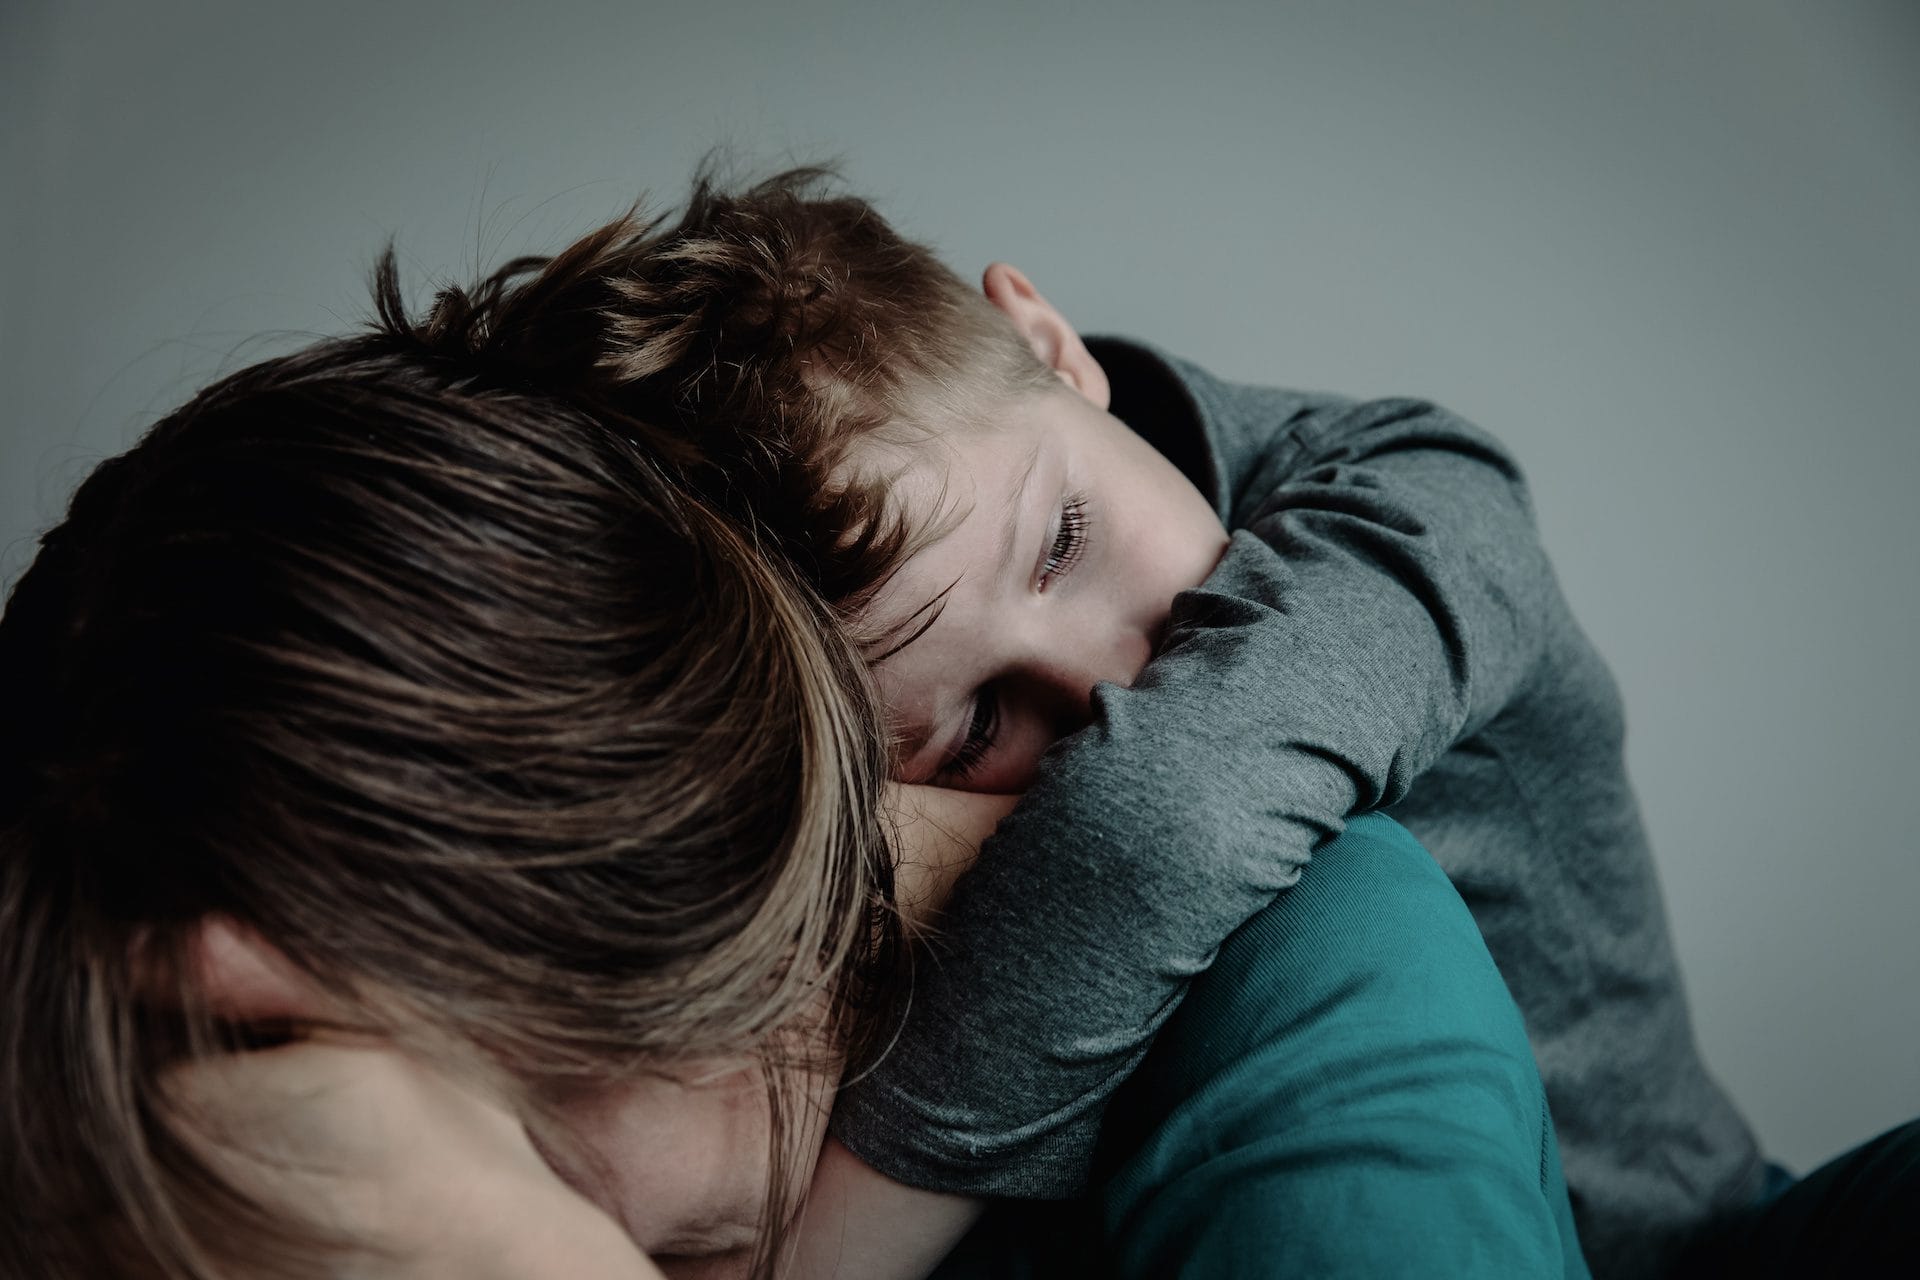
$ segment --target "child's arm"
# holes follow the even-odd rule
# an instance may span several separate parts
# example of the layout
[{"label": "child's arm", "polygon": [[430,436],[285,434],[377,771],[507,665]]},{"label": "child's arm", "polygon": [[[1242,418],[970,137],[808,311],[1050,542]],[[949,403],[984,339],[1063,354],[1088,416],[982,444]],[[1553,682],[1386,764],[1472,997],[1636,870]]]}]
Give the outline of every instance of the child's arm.
[{"label": "child's arm", "polygon": [[1296,417],[1237,488],[1265,499],[1241,505],[1245,523],[1209,582],[1177,599],[1168,644],[1132,689],[1100,687],[1093,725],[1051,753],[1039,780],[960,885],[917,975],[911,1015],[896,1046],[875,1071],[841,1097],[834,1132],[871,1165],[909,1184],[974,1195],[1063,1196],[1084,1185],[1103,1106],[1223,938],[1295,879],[1315,844],[1340,831],[1349,813],[1392,803],[1445,749],[1495,716],[1539,666],[1540,626],[1558,600],[1517,468],[1497,445],[1471,425],[1421,402],[1322,403]]},{"label": "child's arm", "polygon": [[[1402,828],[1381,816],[1357,820],[1335,843],[1317,851],[1314,876],[1235,931],[1115,1103],[1126,1115],[1102,1140],[1121,1162],[1097,1200],[1100,1234],[1067,1247],[1100,1251],[1103,1272],[1126,1277],[1276,1275],[1585,1277],[1542,1085],[1516,1009],[1465,906],[1426,851]],[[982,1202],[903,1188],[830,1141],[816,1174],[790,1279],[924,1277],[975,1222]],[[963,1275],[1045,1274],[1036,1242],[1015,1235],[960,1269]]]}]

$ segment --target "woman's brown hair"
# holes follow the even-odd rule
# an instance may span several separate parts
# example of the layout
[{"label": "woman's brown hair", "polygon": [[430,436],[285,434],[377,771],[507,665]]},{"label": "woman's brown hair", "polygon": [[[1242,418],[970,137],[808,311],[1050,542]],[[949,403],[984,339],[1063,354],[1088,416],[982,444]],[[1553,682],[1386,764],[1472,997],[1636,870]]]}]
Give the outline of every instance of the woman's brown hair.
[{"label": "woman's brown hair", "polygon": [[[87,478],[10,597],[0,629],[0,1271],[45,1276],[311,1274],[317,1245],[197,1159],[157,1081],[182,1053],[232,1046],[238,1032],[197,1017],[187,955],[196,924],[217,913],[249,926],[388,1033],[426,1045],[462,1045],[531,1087],[611,1078],[695,1058],[771,1051],[782,1029],[823,994],[856,1011],[891,953],[890,875],[877,806],[886,750],[860,662],[813,591],[754,543],[764,535],[692,494],[680,479],[685,440],[581,392],[544,353],[572,341],[563,308],[586,258],[511,264],[477,289],[447,293],[424,321],[407,315],[389,256],[379,272],[373,329],[246,369],[209,388]],[[770,1225],[793,1197],[790,1168],[768,1201]]]}]

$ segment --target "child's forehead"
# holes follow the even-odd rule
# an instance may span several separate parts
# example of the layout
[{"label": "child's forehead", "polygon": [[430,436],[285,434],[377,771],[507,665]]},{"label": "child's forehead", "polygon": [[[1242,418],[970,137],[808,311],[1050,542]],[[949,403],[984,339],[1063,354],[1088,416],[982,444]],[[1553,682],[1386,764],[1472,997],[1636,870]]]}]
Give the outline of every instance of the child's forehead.
[{"label": "child's forehead", "polygon": [[875,600],[882,615],[917,615],[922,608],[943,603],[955,589],[969,583],[958,595],[963,597],[1003,575],[1032,487],[1044,469],[1045,440],[1035,438],[1010,449],[997,447],[928,460],[903,472],[889,494],[891,511],[907,531],[909,550]]},{"label": "child's forehead", "polygon": [[925,502],[933,490],[990,490],[1030,469],[1044,441],[1022,406],[994,402],[975,413],[942,415],[929,420],[895,420],[864,434],[848,451],[848,463],[868,481],[904,493],[917,491],[916,501]]},{"label": "child's forehead", "polygon": [[992,430],[927,441],[916,449],[895,455],[890,466],[875,476],[887,494],[889,507],[913,529],[915,543],[923,548],[944,541],[963,527],[984,519],[996,527],[1016,516],[1020,499],[1032,482],[1046,451],[1044,438]]},{"label": "child's forehead", "polygon": [[995,412],[941,425],[921,423],[888,424],[864,437],[843,459],[842,480],[874,498],[868,509],[901,534],[902,553],[872,566],[876,575],[865,584],[872,592],[860,609],[860,622],[878,632],[878,646],[868,646],[870,661],[916,630],[933,609],[942,609],[959,581],[976,579],[998,568],[999,552],[1036,477],[1050,471],[1048,443],[1060,434],[1047,430],[1045,416],[1028,412],[1018,401]]}]

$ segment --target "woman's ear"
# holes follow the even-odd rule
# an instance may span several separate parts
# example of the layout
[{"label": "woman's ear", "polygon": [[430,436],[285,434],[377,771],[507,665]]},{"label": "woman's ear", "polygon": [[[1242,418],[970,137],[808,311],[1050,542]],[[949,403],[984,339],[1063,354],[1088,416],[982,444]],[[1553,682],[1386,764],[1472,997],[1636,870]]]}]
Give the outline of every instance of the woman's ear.
[{"label": "woman's ear", "polygon": [[1111,396],[1109,380],[1072,325],[1037,290],[1023,273],[1007,263],[993,262],[984,273],[982,285],[986,298],[1007,316],[1035,352],[1036,356],[1085,398],[1102,410],[1108,409]]},{"label": "woman's ear", "polygon": [[194,928],[188,948],[189,978],[213,1016],[239,1023],[332,1023],[344,1021],[341,1006],[281,951],[256,932],[222,915],[205,917]]}]

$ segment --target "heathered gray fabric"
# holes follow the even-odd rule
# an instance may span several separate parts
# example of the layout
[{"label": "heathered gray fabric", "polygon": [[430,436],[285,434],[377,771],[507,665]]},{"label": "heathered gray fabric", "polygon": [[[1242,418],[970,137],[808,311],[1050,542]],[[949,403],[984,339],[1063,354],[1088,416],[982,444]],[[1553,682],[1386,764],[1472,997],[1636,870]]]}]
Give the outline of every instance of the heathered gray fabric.
[{"label": "heathered gray fabric", "polygon": [[1476,427],[1420,400],[1364,402],[1233,384],[1135,345],[1107,340],[1092,345],[1114,384],[1114,411],[1192,474],[1234,534],[1224,561],[1201,588],[1178,596],[1166,644],[1132,689],[1097,689],[1095,724],[1050,751],[1038,781],[962,882],[919,966],[911,1010],[892,1052],[838,1101],[833,1130],[860,1157],[902,1182],[980,1196],[1063,1197],[1084,1187],[1103,1107],[1219,943],[1298,876],[1313,849],[1357,811],[1384,807],[1427,845],[1466,899],[1521,1010],[1549,1093],[1581,1239],[1596,1277],[1657,1275],[1685,1230],[1758,1194],[1762,1163],[1750,1131],[1698,1060],[1650,854],[1624,768],[1622,707],[1609,673],[1571,615],[1538,540],[1522,478],[1507,452]]}]

